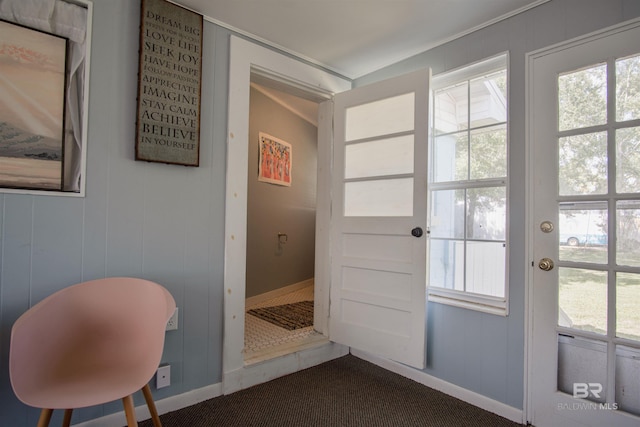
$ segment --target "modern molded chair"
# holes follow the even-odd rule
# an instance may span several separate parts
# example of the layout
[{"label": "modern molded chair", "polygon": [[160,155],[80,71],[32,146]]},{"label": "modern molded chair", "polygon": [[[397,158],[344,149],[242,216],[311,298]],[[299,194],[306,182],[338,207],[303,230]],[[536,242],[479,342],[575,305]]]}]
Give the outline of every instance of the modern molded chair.
[{"label": "modern molded chair", "polygon": [[161,426],[148,383],[158,368],[163,350],[166,324],[177,306],[171,294],[159,284],[142,279],[121,277],[100,279],[81,283],[58,291],[32,307],[17,320],[12,328],[9,363],[11,384],[17,397],[25,404],[42,409],[37,427],[47,427],[54,409],[65,409],[64,426],[69,426],[73,409],[101,404],[120,399],[123,401],[128,427],[137,426],[132,393],[142,390],[155,427]]}]

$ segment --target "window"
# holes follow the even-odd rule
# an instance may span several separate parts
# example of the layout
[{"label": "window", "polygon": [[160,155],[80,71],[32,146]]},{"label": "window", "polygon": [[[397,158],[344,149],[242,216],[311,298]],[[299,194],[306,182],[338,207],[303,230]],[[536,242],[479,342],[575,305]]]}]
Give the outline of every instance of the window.
[{"label": "window", "polygon": [[428,281],[430,300],[498,314],[506,314],[507,218],[508,136],[507,127],[507,54],[480,63],[434,77],[433,82],[429,175],[429,264]]}]

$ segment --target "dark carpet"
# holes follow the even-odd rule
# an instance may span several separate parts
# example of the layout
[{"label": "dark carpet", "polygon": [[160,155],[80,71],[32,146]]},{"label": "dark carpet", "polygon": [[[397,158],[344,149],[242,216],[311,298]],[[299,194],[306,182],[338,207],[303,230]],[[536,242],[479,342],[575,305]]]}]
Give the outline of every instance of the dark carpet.
[{"label": "dark carpet", "polygon": [[[423,427],[433,426],[446,427],[484,426],[497,427],[515,427],[520,425],[506,419],[434,390],[351,355],[347,356],[228,395],[219,397],[161,416],[163,427],[201,427],[208,426],[243,427],[253,426],[304,427],[310,426]],[[140,423],[140,427],[152,427],[151,420]]]},{"label": "dark carpet", "polygon": [[248,313],[261,319],[288,330],[293,330],[313,326],[313,317],[314,301],[303,301],[294,303],[268,307],[251,309]]}]

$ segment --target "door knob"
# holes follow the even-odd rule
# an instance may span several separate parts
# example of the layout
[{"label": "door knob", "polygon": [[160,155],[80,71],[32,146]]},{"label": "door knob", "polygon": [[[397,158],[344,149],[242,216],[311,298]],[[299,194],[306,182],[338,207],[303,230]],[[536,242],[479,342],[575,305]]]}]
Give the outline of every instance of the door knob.
[{"label": "door knob", "polygon": [[423,235],[423,231],[421,227],[416,227],[411,230],[411,235],[417,238],[421,237]]},{"label": "door knob", "polygon": [[546,233],[550,233],[554,230],[554,226],[552,222],[548,221],[545,221],[540,224],[540,228],[542,232]]},{"label": "door knob", "polygon": [[551,259],[547,258],[542,258],[539,262],[538,266],[541,270],[548,271],[552,270],[554,267],[554,263]]}]

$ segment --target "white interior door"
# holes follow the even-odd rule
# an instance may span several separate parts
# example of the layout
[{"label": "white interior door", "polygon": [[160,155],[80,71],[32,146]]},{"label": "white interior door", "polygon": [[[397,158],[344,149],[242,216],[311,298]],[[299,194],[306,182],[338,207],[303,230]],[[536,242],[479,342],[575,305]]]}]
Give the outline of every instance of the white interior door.
[{"label": "white interior door", "polygon": [[426,285],[427,144],[430,70],[425,70],[335,95],[331,243],[332,270],[330,320],[330,339],[336,342],[423,369],[425,361]]},{"label": "white interior door", "polygon": [[640,22],[636,21],[565,45],[534,54],[529,59],[531,190],[532,279],[530,283],[532,336],[529,357],[530,421],[537,426],[640,426],[640,150]]}]

